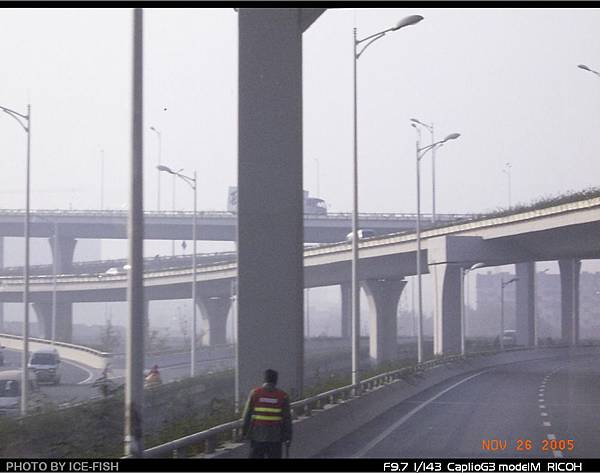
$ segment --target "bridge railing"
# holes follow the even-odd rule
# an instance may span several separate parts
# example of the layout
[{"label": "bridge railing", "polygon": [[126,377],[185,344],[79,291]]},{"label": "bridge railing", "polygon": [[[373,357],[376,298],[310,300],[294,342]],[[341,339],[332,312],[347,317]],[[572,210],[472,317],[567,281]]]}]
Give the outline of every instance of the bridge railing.
[{"label": "bridge railing", "polygon": [[[31,351],[44,347],[52,347],[56,348],[61,358],[81,363],[87,366],[103,370],[110,361],[112,357],[111,353],[104,352],[84,346],[63,342],[52,342],[48,340],[29,337],[29,345]],[[22,336],[7,334],[0,334],[0,343],[8,348],[18,350],[22,350],[23,345]]]},{"label": "bridge railing", "polygon": [[[415,366],[406,367],[380,374],[360,381],[358,388],[352,385],[348,385],[334,389],[291,403],[292,416],[294,420],[302,419],[312,416],[316,410],[321,410],[327,405],[334,405],[366,394],[384,385],[393,383],[408,375],[422,372],[446,364],[455,362],[466,358],[460,355],[452,355],[434,359]],[[143,454],[147,457],[183,457],[189,449],[196,448],[206,454],[213,453],[221,442],[229,441],[235,443],[241,440],[242,419],[238,419],[227,423],[215,426],[203,431],[199,432],[156,446],[146,449]],[[481,352],[473,355],[487,354],[489,352]]]}]

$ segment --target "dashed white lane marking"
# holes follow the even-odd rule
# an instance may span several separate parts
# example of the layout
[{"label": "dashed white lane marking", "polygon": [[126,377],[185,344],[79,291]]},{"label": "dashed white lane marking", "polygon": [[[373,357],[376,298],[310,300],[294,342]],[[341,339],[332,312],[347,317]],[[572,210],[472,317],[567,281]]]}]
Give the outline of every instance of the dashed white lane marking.
[{"label": "dashed white lane marking", "polygon": [[548,416],[549,415],[545,412],[541,412],[540,415],[544,417]]},{"label": "dashed white lane marking", "polygon": [[540,404],[539,407],[541,409],[545,409],[545,405]]},{"label": "dashed white lane marking", "polygon": [[543,422],[544,427],[551,427],[551,423],[546,421]]},{"label": "dashed white lane marking", "polygon": [[458,386],[474,378],[491,371],[494,368],[490,368],[470,376],[452,385],[413,409],[393,424],[352,456],[352,458],[357,458],[361,457],[387,437],[395,430],[408,420],[415,414],[446,393]]},{"label": "dashed white lane marking", "polygon": [[556,436],[553,434],[547,434],[548,441],[549,440],[556,440]]}]

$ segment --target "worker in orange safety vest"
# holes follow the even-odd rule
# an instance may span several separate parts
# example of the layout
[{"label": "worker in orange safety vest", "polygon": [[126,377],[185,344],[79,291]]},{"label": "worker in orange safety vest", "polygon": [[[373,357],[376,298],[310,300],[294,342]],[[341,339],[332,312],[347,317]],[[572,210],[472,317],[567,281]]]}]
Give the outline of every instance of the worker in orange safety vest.
[{"label": "worker in orange safety vest", "polygon": [[276,388],[278,377],[277,370],[267,369],[264,374],[264,384],[260,387],[253,389],[250,393],[245,408],[243,416],[242,438],[250,440],[250,458],[282,458],[282,444],[285,443],[288,450],[292,439],[292,423],[289,396],[284,391]]}]

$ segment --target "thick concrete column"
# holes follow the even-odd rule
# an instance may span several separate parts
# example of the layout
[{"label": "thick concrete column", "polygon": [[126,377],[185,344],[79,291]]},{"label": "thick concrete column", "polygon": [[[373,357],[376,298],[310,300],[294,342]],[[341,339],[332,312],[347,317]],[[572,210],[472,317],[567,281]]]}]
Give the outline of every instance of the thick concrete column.
[{"label": "thick concrete column", "polygon": [[341,294],[341,338],[350,340],[351,335],[351,331],[352,313],[351,309],[352,297],[351,284],[345,283],[340,284]]},{"label": "thick concrete column", "polygon": [[239,306],[238,329],[238,384],[241,397],[245,397],[251,388],[261,383],[264,370],[269,367],[279,371],[279,384],[294,397],[302,392],[303,370],[303,288],[302,99],[302,32],[323,11],[312,12],[309,19],[302,9],[239,8],[238,13],[239,22],[238,167],[238,278]]},{"label": "thick concrete column", "polygon": [[367,280],[363,284],[369,306],[370,340],[370,355],[371,361],[377,364],[388,361],[391,361],[397,358],[397,309],[400,296],[402,291],[406,284],[405,280]]},{"label": "thick concrete column", "polygon": [[72,272],[73,258],[77,240],[71,237],[63,236],[60,235],[60,228],[58,231],[58,238],[51,237],[48,239],[51,249],[53,258],[54,256],[54,252],[55,240],[58,244],[56,251],[57,261],[57,274],[68,274]]},{"label": "thick concrete column", "polygon": [[516,330],[517,344],[527,346],[533,346],[535,334],[534,332],[535,316],[535,262],[527,262],[515,264],[517,281],[516,282]]},{"label": "thick concrete column", "polygon": [[197,300],[198,307],[202,314],[202,328],[203,332],[202,341],[202,345],[209,346],[226,344],[226,329],[227,319],[231,305],[231,299],[228,297],[199,297]]},{"label": "thick concrete column", "polygon": [[559,265],[561,286],[561,330],[562,340],[570,345],[574,345],[578,343],[579,339],[579,281],[581,265],[581,261],[576,259],[564,259],[559,261]]},{"label": "thick concrete column", "polygon": [[[72,342],[73,321],[72,318],[72,303],[63,301],[59,296],[56,306],[56,340],[63,342]],[[50,340],[52,333],[52,302],[35,302],[33,306],[42,328],[42,334],[43,338]]]},{"label": "thick concrete column", "polygon": [[38,325],[40,328],[41,334],[40,336],[45,339],[51,339],[52,327],[52,303],[44,303],[34,302],[32,305],[37,317],[38,321]]},{"label": "thick concrete column", "polygon": [[438,283],[434,296],[437,298],[438,310],[434,315],[433,325],[434,329],[434,354],[437,355],[459,353],[461,349],[461,321],[460,266],[456,264],[439,264],[429,267],[430,272],[435,270]]}]

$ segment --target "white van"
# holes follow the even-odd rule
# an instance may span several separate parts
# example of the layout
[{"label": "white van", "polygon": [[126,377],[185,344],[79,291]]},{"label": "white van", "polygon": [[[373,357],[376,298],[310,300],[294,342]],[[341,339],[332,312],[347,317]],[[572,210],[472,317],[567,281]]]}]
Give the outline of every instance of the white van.
[{"label": "white van", "polygon": [[[22,380],[21,370],[9,370],[0,372],[0,416],[5,415],[12,416],[20,414],[21,390],[21,384]],[[42,398],[36,386],[30,376],[29,383],[29,403],[31,407],[40,405]]]},{"label": "white van", "polygon": [[51,347],[41,348],[33,352],[29,361],[28,367],[35,375],[37,382],[49,382],[55,384],[59,384],[62,370],[60,357],[57,350]]}]

